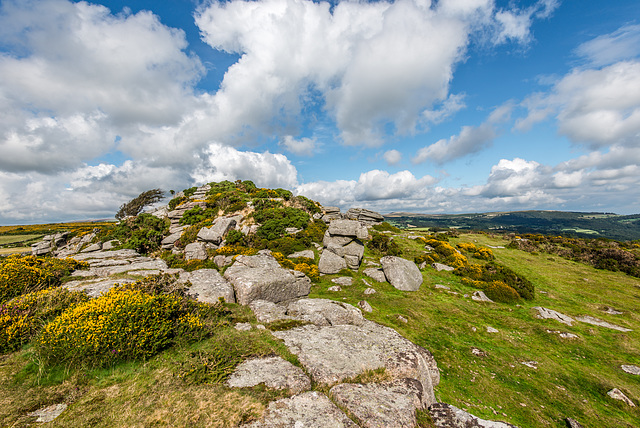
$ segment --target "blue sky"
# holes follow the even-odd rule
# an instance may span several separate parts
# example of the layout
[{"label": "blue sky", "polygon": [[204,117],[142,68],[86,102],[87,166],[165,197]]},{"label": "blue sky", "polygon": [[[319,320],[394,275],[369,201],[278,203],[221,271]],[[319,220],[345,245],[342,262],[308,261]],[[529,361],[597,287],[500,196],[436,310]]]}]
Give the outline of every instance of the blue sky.
[{"label": "blue sky", "polygon": [[0,224],[47,222],[75,219],[111,217],[122,203],[151,188],[178,190],[210,181],[249,179],[261,186],[286,188],[331,206],[369,208],[385,213],[396,211],[443,213],[538,209],[640,213],[640,4],[635,0],[598,1],[406,0],[392,2],[280,0],[238,1],[146,0],[79,2],[64,0],[4,0],[0,1],[0,211]]}]

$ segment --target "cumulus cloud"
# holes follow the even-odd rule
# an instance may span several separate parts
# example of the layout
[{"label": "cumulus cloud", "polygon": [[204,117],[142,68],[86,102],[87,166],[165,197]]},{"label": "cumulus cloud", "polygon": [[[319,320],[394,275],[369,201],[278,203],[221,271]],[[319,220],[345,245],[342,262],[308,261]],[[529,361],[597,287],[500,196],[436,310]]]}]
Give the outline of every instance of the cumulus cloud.
[{"label": "cumulus cloud", "polygon": [[203,184],[208,182],[228,180],[233,181],[238,179],[243,180],[251,180],[260,187],[279,188],[294,188],[297,184],[297,171],[285,155],[266,152],[262,153],[238,150],[218,143],[213,143],[205,150],[201,165],[192,174],[192,178],[196,183]]},{"label": "cumulus cloud", "polygon": [[280,145],[285,147],[286,150],[290,152],[299,156],[313,156],[314,152],[316,148],[316,138],[306,138],[306,137],[296,140],[292,135],[286,135],[280,143]]},{"label": "cumulus cloud", "polygon": [[[396,132],[409,133],[432,122],[437,123],[463,107],[461,95],[451,96],[448,92],[455,65],[464,58],[467,46],[474,31],[507,31],[497,28],[497,16],[493,1],[487,0],[469,2],[442,0],[435,5],[417,0],[401,0],[394,2],[341,2],[332,7],[326,2],[262,0],[253,2],[238,1],[224,2],[213,1],[197,13],[196,22],[202,32],[204,40],[214,48],[241,55],[240,60],[231,66],[225,75],[220,89],[211,100],[211,107],[228,134],[247,133],[246,127],[257,129],[272,128],[275,112],[280,121],[293,118],[299,113],[306,94],[311,90],[318,92],[324,100],[327,110],[338,126],[343,142],[350,145],[378,146],[384,142],[385,126],[392,125]],[[520,31],[528,31],[532,17],[555,2],[538,2],[527,11],[527,21],[519,24]],[[506,39],[525,40],[514,36]]]},{"label": "cumulus cloud", "polygon": [[386,151],[383,155],[384,160],[391,166],[396,165],[402,160],[402,154],[398,150],[392,149],[393,150]]}]

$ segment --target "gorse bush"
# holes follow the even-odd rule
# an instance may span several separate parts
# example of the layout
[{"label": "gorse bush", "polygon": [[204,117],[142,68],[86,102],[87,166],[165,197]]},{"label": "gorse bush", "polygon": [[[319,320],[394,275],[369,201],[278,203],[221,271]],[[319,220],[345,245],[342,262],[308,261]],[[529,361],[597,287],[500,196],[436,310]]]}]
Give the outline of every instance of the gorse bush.
[{"label": "gorse bush", "polygon": [[472,257],[483,260],[493,260],[494,258],[493,252],[489,248],[483,247],[477,247],[474,243],[464,242],[456,245],[457,248],[472,255]]},{"label": "gorse bush", "polygon": [[[205,315],[211,310],[211,306],[192,302],[177,294],[155,294],[143,291],[144,287],[135,284],[115,288],[95,299],[78,305],[65,311],[58,317],[44,326],[41,332],[33,343],[38,356],[46,365],[91,366],[106,366],[122,360],[136,360],[150,357],[178,341],[201,338],[207,333]],[[219,304],[215,311],[219,315],[225,310]]]},{"label": "gorse bush", "polygon": [[210,208],[203,209],[199,206],[195,206],[195,207],[185,212],[180,220],[180,225],[193,225],[201,222],[207,219],[215,219],[219,210]]},{"label": "gorse bush", "polygon": [[23,294],[58,286],[61,282],[62,277],[69,275],[72,271],[77,269],[88,268],[87,262],[79,262],[71,258],[63,259],[59,259],[48,257],[25,256],[13,255],[1,260],[0,271],[0,304],[6,301]]},{"label": "gorse bush", "polygon": [[418,264],[425,262],[429,264],[436,262],[446,264],[454,268],[461,268],[469,264],[466,257],[458,252],[455,248],[446,241],[444,241],[437,239],[431,239],[419,238],[424,244],[431,248],[431,253],[419,256],[413,259]]},{"label": "gorse bush", "polygon": [[483,289],[487,288],[487,284],[498,281],[514,289],[520,297],[529,300],[534,299],[534,285],[525,278],[517,274],[509,268],[494,262],[490,262],[484,265],[467,265],[456,269],[454,273],[467,279],[466,283]]},{"label": "gorse bush", "polygon": [[15,351],[32,339],[44,323],[55,318],[68,308],[87,301],[89,297],[83,292],[71,292],[66,289],[58,287],[25,294],[17,297],[0,305],[0,352]]},{"label": "gorse bush", "polygon": [[366,244],[369,249],[382,255],[399,256],[403,253],[398,245],[393,239],[386,235],[377,233],[372,233],[372,239]]}]

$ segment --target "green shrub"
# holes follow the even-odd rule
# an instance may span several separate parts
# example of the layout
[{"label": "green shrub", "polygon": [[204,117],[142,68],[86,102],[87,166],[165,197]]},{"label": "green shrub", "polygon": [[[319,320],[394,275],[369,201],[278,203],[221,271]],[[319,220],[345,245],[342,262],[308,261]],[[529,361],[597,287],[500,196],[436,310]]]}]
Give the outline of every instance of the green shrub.
[{"label": "green shrub", "polygon": [[372,239],[366,244],[369,249],[374,251],[382,255],[400,256],[402,252],[396,242],[392,240],[389,236],[383,234],[373,233],[372,235]]},{"label": "green shrub", "polygon": [[144,287],[132,284],[114,288],[99,297],[66,310],[58,317],[44,326],[41,332],[34,341],[34,347],[39,358],[48,366],[58,365],[99,367],[113,364],[119,361],[141,359],[150,357],[180,340],[191,340],[203,337],[207,332],[204,315],[212,307],[190,301],[176,294],[154,294],[143,291]]},{"label": "green shrub", "polygon": [[113,239],[117,239],[122,243],[121,248],[125,248],[134,249],[140,253],[145,254],[150,253],[160,248],[160,245],[164,235],[168,234],[169,228],[169,221],[166,219],[161,219],[147,213],[143,213],[134,218],[128,218],[122,221],[113,229],[101,235],[100,239],[104,241]]},{"label": "green shrub", "polygon": [[273,240],[283,236],[286,228],[297,228],[302,229],[306,228],[310,220],[309,214],[300,209],[289,207],[283,208],[272,208],[253,212],[253,216],[256,221],[261,224],[257,232],[258,236],[264,239]]},{"label": "green shrub", "polygon": [[217,216],[218,210],[209,208],[204,210],[199,206],[196,206],[191,209],[185,212],[180,220],[180,225],[193,225],[201,222],[207,219],[215,219]]},{"label": "green shrub", "polygon": [[176,209],[176,207],[180,205],[182,203],[188,200],[188,198],[184,196],[179,196],[181,197],[176,197],[170,200],[168,206],[171,211]]},{"label": "green shrub", "polygon": [[244,235],[240,231],[233,229],[228,232],[226,237],[225,239],[227,244],[228,244],[232,245],[240,243],[243,241]]},{"label": "green shrub", "polygon": [[46,257],[11,255],[1,261],[0,270],[0,304],[20,295],[54,287],[60,285],[62,277],[69,275],[74,270],[78,269],[89,268],[87,262],[79,262],[71,258],[61,259]]},{"label": "green shrub", "polygon": [[197,186],[196,186],[183,190],[183,193],[186,198],[190,198],[197,190]]},{"label": "green shrub", "polygon": [[513,288],[501,281],[493,281],[485,284],[487,284],[483,289],[486,295],[491,299],[497,302],[506,303],[512,303],[520,300],[520,296],[518,292]]},{"label": "green shrub", "polygon": [[516,274],[513,270],[494,262],[490,262],[484,265],[478,265],[474,264],[461,267],[457,267],[454,273],[468,279],[479,288],[484,288],[484,283],[490,283],[495,281],[499,281],[514,289],[523,298],[529,300],[533,300],[535,290],[533,284],[525,278]]},{"label": "green shrub", "polygon": [[81,292],[71,292],[66,289],[58,287],[25,294],[17,297],[0,305],[0,352],[15,351],[31,340],[39,330],[43,323],[51,320],[58,316],[66,309],[88,300],[88,296]]}]

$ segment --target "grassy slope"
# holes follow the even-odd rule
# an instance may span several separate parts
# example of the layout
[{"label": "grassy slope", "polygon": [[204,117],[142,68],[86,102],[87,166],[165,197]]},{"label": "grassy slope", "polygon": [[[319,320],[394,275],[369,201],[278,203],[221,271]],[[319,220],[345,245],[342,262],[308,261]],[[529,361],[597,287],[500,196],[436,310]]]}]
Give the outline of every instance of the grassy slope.
[{"label": "grassy slope", "polygon": [[[424,270],[424,285],[416,292],[402,292],[354,272],[354,284],[338,292],[327,292],[332,275],[313,285],[311,297],[326,297],[354,304],[365,298],[375,310],[366,317],[397,329],[401,334],[428,349],[434,354],[442,373],[442,381],[435,391],[438,399],[458,406],[486,419],[500,419],[524,427],[564,427],[564,417],[574,417],[586,427],[640,426],[640,412],[608,398],[605,393],[616,386],[636,402],[640,403],[640,378],[621,372],[620,364],[640,364],[639,280],[622,274],[598,270],[544,254],[534,255],[510,249],[495,249],[497,260],[531,279],[538,291],[535,301],[514,305],[478,303],[462,296],[474,292],[451,273]],[[21,426],[34,419],[25,417],[26,413],[45,405],[66,401],[75,401],[51,426],[231,426],[248,417],[260,415],[268,400],[279,395],[263,389],[231,390],[219,385],[190,385],[177,377],[181,366],[191,354],[215,348],[216,340],[211,339],[195,345],[167,351],[146,362],[125,364],[112,369],[79,373],[52,373],[38,380],[34,365],[29,363],[28,350],[0,357],[0,421],[7,426]],[[535,319],[532,307],[539,305],[570,315],[591,315],[635,330],[625,333],[579,323],[570,328],[555,321]],[[221,332],[233,343],[259,354],[278,353],[298,363],[283,347],[261,332],[239,333],[229,327]],[[505,241],[483,235],[466,235],[458,240],[504,246]],[[415,241],[397,238],[408,258],[423,251]],[[564,340],[546,330],[573,332],[581,337],[576,340]],[[235,307],[237,321],[253,320],[245,308]],[[607,315],[600,309],[605,305],[624,311],[623,315]],[[460,295],[434,289],[435,284],[445,284]],[[367,287],[364,280],[378,291],[369,297],[362,294]],[[519,363],[533,360],[538,361],[538,370]],[[472,347],[487,353],[485,357],[473,356]],[[499,334],[486,333],[486,326],[497,327]],[[397,318],[399,314],[408,319],[406,325]]]},{"label": "grassy slope", "polygon": [[[313,293],[314,297],[338,298],[354,304],[365,298],[375,309],[369,318],[397,329],[401,334],[428,349],[434,354],[442,373],[442,380],[435,393],[438,399],[458,406],[486,419],[500,419],[524,427],[566,426],[563,418],[573,417],[586,426],[640,426],[640,412],[608,398],[605,393],[616,386],[636,402],[640,401],[640,379],[620,371],[620,364],[640,364],[640,324],[638,295],[640,280],[618,273],[599,271],[584,265],[545,255],[532,255],[511,249],[495,249],[497,260],[530,279],[538,289],[549,294],[537,293],[535,301],[515,305],[478,303],[462,296],[475,290],[461,284],[458,277],[450,273],[438,273],[428,268],[424,274],[425,283],[417,293],[399,292],[387,284],[379,284],[365,278],[378,292],[370,297],[362,294],[366,286],[359,280],[339,293],[325,291],[329,284],[323,284]],[[629,334],[580,323],[570,327],[555,321],[535,319],[533,306],[544,306],[572,316],[591,315],[635,330]],[[481,235],[467,235],[458,240],[481,244],[504,245],[504,241]],[[563,339],[547,330],[576,333],[581,338],[574,340]],[[624,311],[623,315],[607,315],[600,309],[606,305]],[[434,288],[435,284],[447,285],[460,294],[453,294]],[[417,244],[408,240],[400,243],[407,249],[417,250]],[[533,369],[520,363],[527,361],[538,361],[538,369]],[[487,353],[486,358],[472,355],[472,347]],[[486,333],[487,325],[498,329],[499,333]],[[398,314],[408,319],[407,325],[398,320]]]}]

